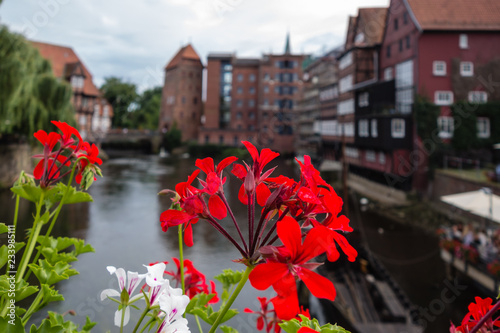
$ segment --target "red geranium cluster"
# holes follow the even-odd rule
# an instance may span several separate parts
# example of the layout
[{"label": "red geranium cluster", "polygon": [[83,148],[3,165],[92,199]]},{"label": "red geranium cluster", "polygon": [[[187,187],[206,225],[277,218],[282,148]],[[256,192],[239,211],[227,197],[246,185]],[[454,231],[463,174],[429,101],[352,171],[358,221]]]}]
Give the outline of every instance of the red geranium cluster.
[{"label": "red geranium cluster", "polygon": [[64,122],[56,121],[51,121],[62,133],[53,132],[47,133],[42,129],[34,133],[34,137],[44,146],[43,154],[32,156],[35,158],[41,158],[33,171],[35,179],[40,180],[40,186],[43,188],[49,187],[71,172],[71,163],[78,161],[76,166],[78,171],[75,179],[79,185],[82,180],[82,176],[85,170],[91,170],[93,174],[99,174],[99,171],[95,164],[102,164],[102,160],[98,157],[99,151],[95,144],[90,144],[84,141],[79,133],[76,129]]},{"label": "red geranium cluster", "polygon": [[[313,258],[326,252],[329,261],[336,261],[339,257],[338,246],[345,253],[350,261],[354,261],[358,252],[348,243],[343,233],[352,231],[348,218],[340,214],[343,202],[330,185],[325,182],[312,164],[309,156],[305,156],[304,162],[298,161],[301,171],[301,177],[299,182],[284,176],[270,177],[275,168],[264,171],[265,166],[280,154],[266,148],[259,152],[251,143],[243,141],[253,160],[252,165],[235,163],[237,157],[229,157],[223,160],[216,166],[210,157],[196,161],[197,170],[184,182],[177,184],[175,191],[166,190],[161,192],[175,192],[174,205],[180,209],[172,208],[162,213],[160,219],[163,231],[173,226],[184,225],[185,233],[185,243],[189,246],[193,245],[192,232],[192,225],[200,219],[206,220],[232,243],[242,255],[240,261],[250,267],[255,267],[249,277],[251,283],[255,288],[263,290],[271,286],[279,295],[271,300],[278,317],[287,320],[296,316],[299,311],[299,307],[296,288],[296,280],[301,278],[315,296],[334,300],[336,292],[331,281],[312,271],[320,264],[307,262]],[[242,181],[238,196],[240,201],[248,207],[248,219],[243,230],[241,223],[236,220],[226,200],[223,186],[226,180],[224,170],[234,163],[231,173]],[[229,215],[238,232],[239,239],[233,238],[224,228],[220,221]],[[207,177],[200,180],[201,189],[192,184],[202,171]],[[279,238],[282,245],[274,245]],[[256,210],[261,212],[256,217]]]},{"label": "red geranium cluster", "polygon": [[494,317],[500,306],[500,302],[492,306],[492,298],[487,298],[483,299],[479,297],[475,297],[475,302],[470,303],[468,307],[469,311],[463,319],[461,325],[456,327],[451,323],[450,333],[472,333],[479,332],[483,333],[492,332],[498,332],[500,325],[500,317]]}]

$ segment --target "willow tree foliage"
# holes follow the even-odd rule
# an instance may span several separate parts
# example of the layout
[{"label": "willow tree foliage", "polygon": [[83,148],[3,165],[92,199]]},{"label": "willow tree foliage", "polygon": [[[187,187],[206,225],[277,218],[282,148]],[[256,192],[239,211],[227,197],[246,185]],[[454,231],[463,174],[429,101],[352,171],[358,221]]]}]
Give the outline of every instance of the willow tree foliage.
[{"label": "willow tree foliage", "polygon": [[57,79],[53,74],[49,62],[43,58],[35,48],[21,35],[12,33],[5,27],[0,27],[0,74],[0,122],[0,138],[9,135],[31,138],[32,134],[40,128],[50,130],[50,120],[59,120],[71,124],[75,123],[75,112],[71,102],[72,90],[70,85]]}]

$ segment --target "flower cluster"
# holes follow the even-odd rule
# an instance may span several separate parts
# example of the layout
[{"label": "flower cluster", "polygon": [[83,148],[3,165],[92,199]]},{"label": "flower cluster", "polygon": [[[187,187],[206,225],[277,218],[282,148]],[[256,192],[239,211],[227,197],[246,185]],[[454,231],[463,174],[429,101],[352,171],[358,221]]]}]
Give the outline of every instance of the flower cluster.
[{"label": "flower cluster", "polygon": [[[35,179],[40,180],[40,185],[43,189],[56,183],[62,178],[71,172],[71,163],[76,161],[77,174],[75,178],[78,184],[81,184],[83,188],[88,188],[95,179],[95,175],[101,175],[99,168],[95,164],[102,164],[102,160],[98,156],[100,151],[95,144],[90,144],[84,141],[79,133],[76,129],[64,122],[56,121],[51,122],[63,133],[52,132],[48,133],[43,130],[39,130],[34,133],[34,137],[44,146],[43,154],[32,156],[41,159],[36,166],[33,172]],[[68,166],[68,170],[63,168]]]},{"label": "flower cluster", "polygon": [[492,306],[492,298],[487,298],[483,299],[479,297],[475,297],[475,302],[470,303],[468,307],[469,311],[463,319],[460,326],[456,327],[451,323],[450,333],[466,333],[479,332],[483,333],[492,332],[497,332],[500,325],[500,320],[498,317],[494,318],[493,317],[500,307],[500,302]]},{"label": "flower cluster", "polygon": [[[163,231],[167,231],[170,227],[183,225],[185,243],[189,246],[193,246],[192,225],[202,219],[210,224],[235,246],[242,256],[239,260],[252,270],[248,277],[255,288],[264,290],[272,286],[278,295],[271,300],[278,318],[287,320],[295,317],[299,312],[296,284],[296,279],[301,279],[315,296],[332,300],[336,297],[335,289],[331,281],[312,271],[320,264],[308,262],[313,258],[325,253],[330,261],[336,261],[340,255],[338,247],[344,252],[350,261],[356,260],[357,252],[346,240],[344,233],[352,231],[348,218],[340,214],[343,202],[330,185],[325,182],[312,164],[309,156],[305,156],[304,162],[299,162],[302,177],[297,181],[284,176],[270,177],[275,168],[264,171],[265,167],[280,154],[266,148],[260,152],[250,142],[243,141],[253,160],[252,165],[236,163],[237,157],[228,157],[215,166],[212,158],[200,159],[196,161],[197,169],[189,176],[187,181],[176,184],[175,191],[165,190],[160,193],[174,193],[173,206],[161,214],[160,219]],[[243,230],[241,222],[236,220],[226,199],[224,191],[225,176],[223,171],[234,163],[231,173],[243,182],[238,193],[239,200],[247,206],[248,219]],[[240,236],[235,239],[225,229],[222,220],[229,216]],[[201,186],[196,188],[193,184],[197,177]],[[198,178],[202,174],[207,175],[203,179]],[[281,245],[275,243],[280,239]],[[255,213],[260,210],[260,216]]]},{"label": "flower cluster", "polygon": [[[106,267],[111,274],[115,274],[118,280],[119,290],[109,289],[101,291],[101,300],[111,299],[121,305],[115,313],[114,322],[116,326],[123,328],[129,322],[130,316],[130,308],[132,304],[143,297],[146,299],[147,307],[146,313],[153,309],[159,308],[161,310],[157,314],[157,318],[160,322],[157,332],[163,333],[176,332],[180,333],[184,332],[186,333],[190,332],[187,320],[182,316],[189,302],[189,297],[183,294],[181,288],[171,288],[169,280],[162,278],[167,264],[162,262],[157,264],[146,266],[148,272],[144,274],[139,274],[136,272],[125,272],[123,268],[116,268],[112,266]],[[132,296],[133,292],[140,284],[144,278],[149,289],[148,292],[143,292]],[[119,297],[119,301],[111,297]]]}]

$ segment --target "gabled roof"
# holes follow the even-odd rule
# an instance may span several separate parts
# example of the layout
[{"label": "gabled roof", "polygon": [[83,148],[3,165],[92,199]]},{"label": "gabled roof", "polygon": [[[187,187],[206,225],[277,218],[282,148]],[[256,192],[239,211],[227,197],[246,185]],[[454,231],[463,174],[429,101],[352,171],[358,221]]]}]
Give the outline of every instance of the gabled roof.
[{"label": "gabled roof", "polygon": [[500,0],[405,0],[422,30],[500,30]]},{"label": "gabled roof", "polygon": [[382,41],[385,28],[386,17],[388,8],[373,7],[371,8],[360,8],[359,11],[356,30],[357,30],[357,34],[362,33],[364,34],[364,41],[356,41],[356,35],[355,37],[354,44],[356,45],[360,44],[370,46],[381,43]]},{"label": "gabled roof", "polygon": [[54,75],[59,78],[67,79],[66,74],[70,71],[75,70],[79,66],[83,69],[84,77],[84,82],[83,93],[92,96],[102,96],[99,90],[92,81],[92,76],[85,66],[78,57],[72,48],[58,45],[31,41],[32,45],[37,48],[43,58],[47,59],[51,64]]},{"label": "gabled roof", "polygon": [[202,65],[200,57],[198,55],[190,43],[180,49],[174,57],[170,60],[165,69],[168,70],[173,68],[179,65],[182,61],[183,60],[191,60],[199,62]]}]

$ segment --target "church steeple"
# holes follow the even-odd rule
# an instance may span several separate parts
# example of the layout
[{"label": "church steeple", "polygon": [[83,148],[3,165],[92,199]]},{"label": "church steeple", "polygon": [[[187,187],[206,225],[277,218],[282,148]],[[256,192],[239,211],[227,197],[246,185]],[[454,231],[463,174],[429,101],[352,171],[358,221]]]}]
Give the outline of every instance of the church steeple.
[{"label": "church steeple", "polygon": [[287,55],[291,54],[290,39],[290,35],[288,31],[287,33],[285,47],[285,49],[284,54],[288,54]]}]

